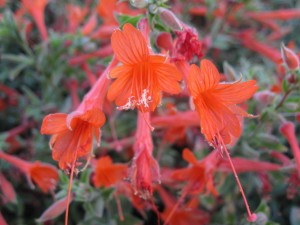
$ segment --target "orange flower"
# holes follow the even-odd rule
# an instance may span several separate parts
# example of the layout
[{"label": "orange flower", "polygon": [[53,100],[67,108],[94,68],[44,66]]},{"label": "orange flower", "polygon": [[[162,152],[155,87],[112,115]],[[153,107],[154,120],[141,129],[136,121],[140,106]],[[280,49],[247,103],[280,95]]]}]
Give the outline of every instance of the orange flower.
[{"label": "orange flower", "polygon": [[[109,82],[107,78],[108,71],[114,66],[115,66],[117,61],[114,58],[112,62],[107,68],[95,84],[91,90],[84,98],[77,110],[69,114],[59,113],[47,115],[44,119],[42,124],[41,131],[42,134],[48,134],[53,135],[50,141],[50,147],[52,150],[53,159],[59,161],[59,166],[62,170],[69,171],[75,160],[89,161],[92,155],[93,141],[94,136],[98,144],[100,144],[100,127],[102,127],[105,122],[105,116],[102,110],[103,101]],[[77,162],[76,166],[80,166],[79,162]]]},{"label": "orange flower", "polygon": [[47,115],[44,119],[41,129],[41,134],[49,134],[53,135],[51,139],[49,144],[52,151],[53,159],[59,161],[59,166],[62,170],[69,171],[74,160],[75,154],[77,151],[77,158],[79,159],[88,160],[91,156],[91,152],[93,145],[93,138],[95,137],[99,143],[100,135],[100,127],[105,123],[105,117],[102,111],[98,109],[91,109],[74,116],[74,113],[67,115],[68,114],[59,113]]},{"label": "orange flower", "polygon": [[96,187],[102,187],[100,186],[109,187],[113,185],[124,178],[126,175],[127,166],[122,164],[114,164],[113,165],[112,160],[108,155],[97,160],[97,166],[96,164],[95,174],[93,178],[93,182]]},{"label": "orange flower", "polygon": [[189,149],[184,149],[182,156],[184,160],[188,162],[191,166],[187,168],[175,170],[171,177],[175,180],[183,182],[187,180],[188,184],[184,188],[183,192],[182,197],[184,197],[188,194],[211,193],[217,197],[218,193],[214,185],[213,176],[214,178],[214,171],[219,163],[219,159],[220,158],[216,157],[217,151],[213,151],[206,157],[203,160],[199,161],[198,160]]},{"label": "orange flower", "polygon": [[112,61],[94,85],[92,89],[86,94],[83,100],[77,109],[69,115],[62,113],[51,114],[45,117],[42,124],[41,131],[42,134],[51,134],[50,147],[52,150],[52,155],[53,159],[59,161],[59,167],[63,170],[70,172],[70,178],[68,191],[66,212],[65,219],[65,225],[68,225],[68,216],[69,208],[68,208],[71,197],[71,190],[74,172],[78,172],[78,166],[86,165],[92,155],[93,142],[94,136],[96,139],[99,146],[100,142],[100,127],[102,127],[105,122],[105,116],[102,110],[104,98],[106,94],[107,88],[110,81],[107,77],[110,70],[118,63],[114,56]]},{"label": "orange flower", "polygon": [[[179,202],[176,203],[176,199],[175,199],[170,195],[166,192],[166,190],[159,186],[158,185],[157,190],[165,206],[164,210],[161,214],[161,217],[164,221],[164,225],[168,224],[173,225],[184,225],[197,224],[199,225],[204,224],[208,224],[210,219],[209,214],[202,210],[198,209],[198,203],[199,203],[197,198],[193,198],[186,203],[179,206],[178,204]],[[174,206],[178,206],[179,207],[174,208]]]},{"label": "orange flower", "polygon": [[115,102],[119,109],[132,109],[136,107],[143,112],[154,111],[156,107],[161,101],[161,91],[162,91],[172,94],[176,94],[180,92],[180,87],[178,81],[181,81],[181,76],[174,65],[168,62],[165,56],[151,54],[146,41],[141,32],[139,31],[130,24],[125,24],[123,30],[124,31],[116,30],[113,34],[111,40],[112,47],[117,58],[123,64],[110,72],[110,78],[117,78],[108,90],[108,99]]},{"label": "orange flower", "polygon": [[45,193],[49,192],[50,191],[54,191],[55,188],[58,181],[59,176],[58,175],[57,169],[51,165],[38,162],[33,162],[33,163],[25,161],[14,156],[12,156],[0,151],[0,158],[8,162],[16,167],[22,171],[26,177],[30,185],[33,187],[32,181]]},{"label": "orange flower", "polygon": [[201,60],[200,70],[196,65],[192,65],[190,71],[188,82],[189,89],[200,118],[201,131],[209,143],[218,144],[218,138],[221,136],[225,144],[230,143],[232,137],[239,137],[241,133],[241,125],[237,116],[248,117],[252,117],[252,116],[236,105],[250,98],[257,90],[256,81],[252,80],[244,82],[238,81],[234,83],[219,83],[220,79],[220,75],[216,67],[208,60]]},{"label": "orange flower", "polygon": [[252,214],[248,203],[234,166],[228,151],[226,145],[230,143],[232,139],[239,137],[242,131],[239,117],[254,117],[236,105],[250,98],[257,91],[256,81],[252,80],[244,82],[238,81],[234,83],[220,83],[220,75],[216,67],[208,60],[202,60],[199,69],[196,65],[192,65],[190,71],[188,79],[188,86],[200,118],[201,131],[209,143],[222,152],[224,151],[228,159],[229,164],[233,172],[245,203],[248,215],[248,219],[251,223],[256,220],[256,214]]}]

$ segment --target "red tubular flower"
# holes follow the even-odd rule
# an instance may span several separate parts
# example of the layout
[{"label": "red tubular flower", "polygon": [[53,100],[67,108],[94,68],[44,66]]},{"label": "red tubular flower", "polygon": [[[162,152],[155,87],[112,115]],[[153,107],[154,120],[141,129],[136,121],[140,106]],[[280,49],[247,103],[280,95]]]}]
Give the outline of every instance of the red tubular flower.
[{"label": "red tubular flower", "polygon": [[109,187],[117,183],[117,182],[122,180],[126,175],[127,166],[123,164],[114,164],[113,165],[112,160],[109,156],[105,156],[98,159],[96,163],[95,173],[93,177],[93,182],[95,186],[96,187],[100,187],[104,186],[105,187]]},{"label": "red tubular flower", "polygon": [[84,19],[86,15],[88,12],[88,8],[84,7],[85,8],[81,8],[78,6],[70,4],[69,3],[66,7],[66,12],[68,12],[68,31],[72,33],[76,32],[76,30],[80,24]]},{"label": "red tubular flower", "polygon": [[[267,162],[255,160],[251,160],[239,157],[234,157],[236,158],[232,158],[232,162],[234,163],[237,173],[250,172],[257,172],[272,171],[276,171],[283,167],[282,166],[278,164]],[[230,164],[228,160],[223,160],[225,161],[222,161],[218,168],[218,170],[223,171],[231,171],[231,169]]]},{"label": "red tubular flower", "polygon": [[278,10],[261,12],[250,12],[246,15],[254,19],[258,19],[281,20],[288,20],[293,19],[300,18],[300,10],[298,9],[282,9]]},{"label": "red tubular flower", "polygon": [[6,179],[2,173],[0,171],[0,189],[2,192],[3,198],[2,196],[3,202],[4,204],[8,203],[6,202],[17,203],[16,194],[16,193],[11,183],[7,180]]},{"label": "red tubular flower", "polygon": [[229,144],[233,138],[239,137],[241,133],[241,126],[239,117],[254,117],[246,112],[241,108],[236,105],[239,104],[250,98],[257,90],[256,81],[252,80],[244,82],[238,81],[234,83],[220,83],[220,75],[216,67],[208,60],[202,60],[199,68],[195,65],[191,66],[188,82],[188,86],[193,99],[194,104],[199,114],[200,120],[201,131],[204,135],[207,141],[215,148],[220,150],[221,152],[225,151],[243,198],[247,209],[248,217],[249,221],[256,221],[256,215],[251,213],[245,194],[238,178],[237,173],[230,157],[229,153],[225,144]]},{"label": "red tubular flower", "polygon": [[123,31],[117,30],[113,33],[111,40],[112,46],[117,59],[124,64],[114,69],[110,72],[110,78],[117,78],[110,87],[108,91],[108,99],[115,102],[119,109],[132,109],[136,107],[141,111],[144,112],[154,111],[161,100],[161,91],[162,91],[172,94],[176,94],[180,92],[180,87],[178,81],[181,81],[181,76],[174,65],[168,62],[165,56],[151,54],[146,41],[141,32],[139,31],[130,24],[124,24]]},{"label": "red tubular flower", "polygon": [[51,165],[38,162],[33,162],[33,163],[22,160],[14,156],[12,156],[0,151],[0,158],[8,162],[16,167],[22,171],[26,177],[30,185],[33,187],[32,181],[45,193],[49,192],[54,191],[55,188],[58,181],[58,173],[56,168]]},{"label": "red tubular flower", "polygon": [[215,196],[219,195],[214,185],[213,178],[213,174],[217,167],[219,163],[219,159],[217,156],[217,151],[214,151],[203,159],[204,160],[198,161],[198,160],[189,149],[184,149],[182,155],[183,159],[189,163],[190,167],[182,169],[175,170],[171,176],[173,180],[174,179],[183,182],[187,180],[188,184],[184,188],[182,196],[186,196],[188,194],[211,193]]},{"label": "red tubular flower", "polygon": [[[220,160],[217,156],[217,151],[212,152],[202,160],[198,162],[198,160],[189,149],[184,149],[182,155],[183,159],[191,165],[187,168],[175,170],[171,175],[171,179],[181,182],[187,181],[186,186],[182,189],[182,194],[177,203],[170,206],[166,210],[163,215],[164,220],[165,220],[164,224],[173,224],[171,221],[175,222],[176,216],[181,213],[185,214],[184,210],[180,210],[179,205],[187,195],[197,195],[201,193],[211,193],[215,196],[219,195],[214,184],[214,173]],[[196,217],[193,219],[197,219],[203,218]]]},{"label": "red tubular flower", "polygon": [[299,144],[298,144],[295,132],[295,125],[291,122],[285,122],[281,125],[280,130],[281,134],[286,138],[289,143],[293,153],[296,162],[298,173],[299,179],[300,177],[300,151]]},{"label": "red tubular flower", "polygon": [[48,0],[22,0],[22,3],[24,6],[29,12],[34,19],[35,22],[41,34],[42,38],[44,41],[48,39],[48,35],[45,24],[44,19],[44,11],[46,6],[48,2]]},{"label": "red tubular flower", "polygon": [[131,183],[134,190],[135,194],[138,194],[141,198],[146,199],[150,199],[152,195],[152,182],[160,182],[160,176],[159,167],[152,155],[153,146],[149,124],[150,114],[146,113],[138,112],[138,118],[136,135],[136,139],[133,147],[134,151],[134,157],[132,161],[132,164],[129,170],[129,179]]},{"label": "red tubular flower", "polygon": [[270,46],[265,43],[259,41],[254,38],[254,33],[251,31],[247,31],[240,33],[237,37],[242,43],[245,47],[249,49],[258,53],[267,58],[276,64],[276,65],[280,63],[281,61],[281,56],[279,50]]}]

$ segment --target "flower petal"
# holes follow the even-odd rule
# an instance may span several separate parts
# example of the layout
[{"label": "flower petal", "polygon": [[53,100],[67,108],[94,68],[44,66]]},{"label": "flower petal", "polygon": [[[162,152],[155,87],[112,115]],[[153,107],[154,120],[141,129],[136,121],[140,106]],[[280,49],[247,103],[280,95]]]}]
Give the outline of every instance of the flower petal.
[{"label": "flower petal", "polygon": [[43,120],[43,122],[41,128],[41,134],[53,134],[66,131],[68,129],[66,125],[66,122],[67,114],[61,113],[58,113],[54,114],[50,114],[46,116]]},{"label": "flower petal", "polygon": [[238,104],[252,97],[255,92],[256,92],[258,88],[255,80],[248,80],[250,81],[242,82],[238,82],[230,84],[219,84],[213,92],[213,94],[217,95],[218,100],[226,104]]},{"label": "flower petal", "polygon": [[200,82],[201,91],[204,91],[212,88],[218,84],[220,80],[220,75],[217,69],[213,63],[210,61],[205,59],[201,61],[200,66],[200,80],[203,82]]},{"label": "flower petal", "polygon": [[126,65],[132,65],[137,63],[140,62],[146,61],[149,55],[149,50],[146,41],[140,31],[139,31],[134,27],[130,24],[126,23],[123,28],[123,32],[119,30],[114,31],[112,35],[111,40],[112,47],[117,58],[121,62]]},{"label": "flower petal", "polygon": [[121,66],[115,67],[115,68],[111,70],[109,74],[110,78],[117,78],[123,75],[125,75],[131,73],[132,73],[132,67],[130,66],[123,65]]},{"label": "flower petal", "polygon": [[193,63],[190,67],[190,69],[188,79],[188,87],[191,94],[195,99],[198,95],[201,89],[200,84],[200,72],[201,72],[199,68],[194,64]]},{"label": "flower petal", "polygon": [[[127,75],[125,74],[121,76],[116,80],[112,83],[108,91],[107,96],[107,97],[109,101],[113,101],[118,98],[122,98],[121,99],[125,98],[124,96],[126,96],[126,99],[125,102],[121,101],[120,105],[121,104],[126,104],[127,100],[131,93],[129,87],[130,87],[132,82],[131,81],[132,78],[131,78],[130,74]],[[120,104],[115,103],[118,105]]]},{"label": "flower petal", "polygon": [[183,151],[182,155],[183,159],[191,164],[196,165],[198,161],[194,154],[188,149],[186,147]]}]

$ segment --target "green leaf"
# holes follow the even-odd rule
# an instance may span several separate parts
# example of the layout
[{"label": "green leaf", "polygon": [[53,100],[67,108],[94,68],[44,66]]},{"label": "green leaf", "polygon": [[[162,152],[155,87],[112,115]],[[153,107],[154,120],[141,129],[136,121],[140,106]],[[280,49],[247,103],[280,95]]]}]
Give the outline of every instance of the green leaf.
[{"label": "green leaf", "polygon": [[136,27],[138,22],[142,17],[143,19],[143,15],[131,16],[120,14],[118,14],[117,17],[117,19],[119,23],[121,28],[123,28],[124,24],[129,23]]},{"label": "green leaf", "polygon": [[287,92],[289,87],[288,84],[287,80],[283,80],[282,84],[282,88],[284,92]]}]

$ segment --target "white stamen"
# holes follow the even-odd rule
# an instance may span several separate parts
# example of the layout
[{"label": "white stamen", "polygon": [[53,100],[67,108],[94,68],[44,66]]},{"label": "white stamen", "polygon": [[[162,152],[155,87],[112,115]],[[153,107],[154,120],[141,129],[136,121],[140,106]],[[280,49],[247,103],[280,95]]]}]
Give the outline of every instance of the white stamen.
[{"label": "white stamen", "polygon": [[149,108],[149,102],[153,101],[152,100],[152,96],[148,95],[149,91],[150,90],[144,89],[141,95],[141,98],[137,100],[135,100],[135,96],[133,96],[129,97],[127,103],[124,105],[116,108],[119,110],[125,110],[134,109],[136,105],[137,106],[143,106],[147,108]]}]

